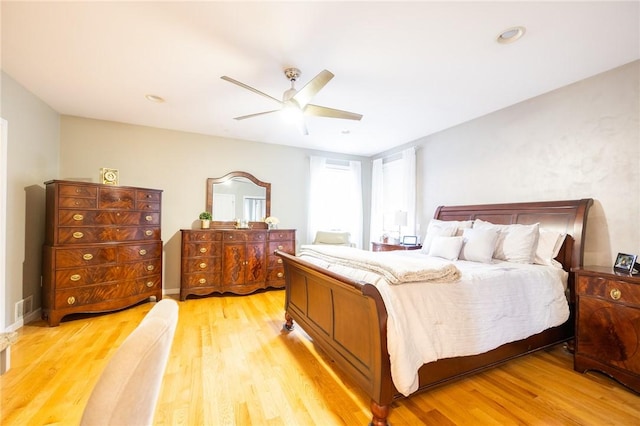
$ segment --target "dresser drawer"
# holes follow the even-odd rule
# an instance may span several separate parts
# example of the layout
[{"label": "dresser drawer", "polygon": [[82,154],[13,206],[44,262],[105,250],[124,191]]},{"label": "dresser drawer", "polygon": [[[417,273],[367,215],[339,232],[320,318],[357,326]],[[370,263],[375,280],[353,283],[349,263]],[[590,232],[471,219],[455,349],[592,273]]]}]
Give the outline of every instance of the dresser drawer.
[{"label": "dresser drawer", "polygon": [[136,198],[138,202],[160,203],[161,199],[161,193],[157,191],[141,190],[136,190]]},{"label": "dresser drawer", "polygon": [[282,258],[276,255],[269,255],[268,258],[268,268],[274,268],[278,267],[282,268],[283,262]]},{"label": "dresser drawer", "polygon": [[141,240],[160,240],[160,228],[156,227],[146,227],[142,228],[136,227],[117,227],[111,226],[109,227],[59,228],[57,238],[57,244],[76,244],[99,243],[130,241]]},{"label": "dresser drawer", "polygon": [[61,226],[82,226],[105,225],[146,225],[151,224],[156,225],[160,225],[160,214],[156,212],[121,211],[75,210],[60,210],[58,217],[58,224]]},{"label": "dresser drawer", "polygon": [[267,273],[267,282],[271,283],[274,282],[282,281],[284,285],[284,268],[280,267],[281,268],[270,268]]},{"label": "dresser drawer", "polygon": [[135,190],[128,188],[115,188],[101,187],[98,196],[98,209],[128,209],[130,210],[135,208]]},{"label": "dresser drawer", "polygon": [[272,230],[268,232],[268,239],[271,241],[281,241],[286,240],[293,241],[295,238],[295,231],[291,230]]},{"label": "dresser drawer", "polygon": [[121,278],[129,280],[147,276],[151,275],[155,275],[161,272],[162,263],[160,259],[151,259],[151,260],[127,264],[122,265],[122,271]]},{"label": "dresser drawer", "polygon": [[294,243],[291,241],[273,241],[268,243],[268,254],[273,254],[277,250],[283,251],[290,254],[294,254]]},{"label": "dresser drawer", "polygon": [[103,264],[111,264],[117,262],[117,249],[114,247],[98,247],[93,246],[89,247],[64,249],[55,249],[55,263],[57,268],[65,268],[83,266],[89,266]]},{"label": "dresser drawer", "polygon": [[182,272],[185,273],[201,272],[220,273],[222,269],[221,264],[221,258],[217,257],[213,257],[209,258],[182,258]]},{"label": "dresser drawer", "polygon": [[160,211],[160,203],[151,202],[147,201],[137,201],[136,203],[136,207],[138,210],[149,211]]},{"label": "dresser drawer", "polygon": [[210,231],[183,231],[182,236],[183,241],[187,242],[198,241],[222,241],[222,232]]},{"label": "dresser drawer", "polygon": [[56,270],[55,275],[56,288],[72,288],[85,286],[90,284],[94,284],[119,281],[122,277],[122,269],[120,266],[107,265],[103,266],[98,266],[81,268],[61,269]]},{"label": "dresser drawer", "polygon": [[57,188],[58,194],[61,197],[75,197],[92,198],[96,198],[97,192],[97,187],[88,185],[80,184],[76,185],[66,183],[68,184],[59,184]]},{"label": "dresser drawer", "polygon": [[616,280],[603,277],[585,276],[579,276],[577,286],[577,292],[579,296],[586,295],[603,299],[613,302],[635,305],[640,307],[640,285]]},{"label": "dresser drawer", "polygon": [[183,249],[183,257],[206,257],[221,256],[222,249],[221,248],[221,244],[218,242],[200,242],[196,243],[190,243],[184,244]]},{"label": "dresser drawer", "polygon": [[[161,285],[161,279],[160,275],[156,275],[132,281],[123,281],[73,288],[57,290],[55,294],[54,303],[55,309],[62,309],[95,304],[99,306],[104,303],[110,304],[119,299],[126,299],[133,298],[135,295],[148,293],[159,289]],[[82,310],[73,310],[76,312],[82,312]],[[98,308],[95,310],[99,311],[102,309]]]},{"label": "dresser drawer", "polygon": [[226,232],[223,232],[223,241],[226,242],[246,242],[248,237],[247,238],[248,234],[247,232],[237,231],[230,231]]},{"label": "dresser drawer", "polygon": [[220,273],[213,273],[202,272],[198,273],[186,273],[182,275],[181,288],[193,288],[215,286],[219,286],[221,283],[221,277]]},{"label": "dresser drawer", "polygon": [[97,200],[94,198],[86,198],[64,197],[59,197],[59,206],[62,208],[96,208],[97,204]]},{"label": "dresser drawer", "polygon": [[118,246],[118,258],[120,262],[126,262],[146,260],[156,258],[161,258],[162,254],[162,243],[158,242],[159,243],[139,244],[130,244]]}]

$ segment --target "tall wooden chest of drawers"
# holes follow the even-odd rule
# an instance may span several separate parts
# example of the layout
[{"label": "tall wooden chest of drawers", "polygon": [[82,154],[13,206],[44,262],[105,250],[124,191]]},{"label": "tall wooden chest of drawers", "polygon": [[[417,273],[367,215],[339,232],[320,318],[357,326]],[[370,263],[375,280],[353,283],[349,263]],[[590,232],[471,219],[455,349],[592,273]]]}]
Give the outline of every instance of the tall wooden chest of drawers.
[{"label": "tall wooden chest of drawers", "polygon": [[186,230],[182,231],[181,270],[181,282],[180,299],[185,300],[189,294],[203,295],[228,292],[238,294],[246,294],[268,287],[281,288],[285,286],[284,271],[281,259],[273,254],[275,250],[281,250],[291,254],[295,254],[295,230],[237,229],[216,229]]},{"label": "tall wooden chest of drawers", "polygon": [[640,276],[616,275],[610,268],[596,267],[586,267],[576,270],[577,315],[576,320],[576,344],[574,356],[574,369],[578,371],[597,370],[605,373],[637,392],[640,392]]},{"label": "tall wooden chest of drawers", "polygon": [[105,312],[127,307],[151,297],[161,300],[162,296],[161,190],[78,182],[54,180],[46,182],[46,231],[43,252],[43,316],[51,327],[58,325],[64,316],[74,313]]}]

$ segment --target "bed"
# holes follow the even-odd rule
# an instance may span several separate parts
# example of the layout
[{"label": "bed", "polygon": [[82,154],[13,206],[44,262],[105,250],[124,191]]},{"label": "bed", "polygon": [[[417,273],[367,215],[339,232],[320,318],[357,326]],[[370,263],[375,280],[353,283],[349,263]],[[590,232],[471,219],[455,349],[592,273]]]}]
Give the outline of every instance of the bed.
[{"label": "bed", "polygon": [[[405,396],[396,389],[392,380],[391,365],[387,343],[387,309],[379,290],[372,284],[350,278],[297,257],[279,251],[275,253],[282,258],[286,276],[285,329],[292,330],[294,321],[312,338],[315,346],[327,354],[341,371],[369,395],[373,426],[386,425],[392,401]],[[477,355],[439,359],[421,366],[418,372],[419,384],[416,392],[420,392],[496,365],[522,355],[570,340],[574,337],[574,279],[570,269],[582,266],[587,215],[593,199],[580,200],[438,207],[433,218],[440,221],[466,221],[478,219],[495,224],[539,224],[540,228],[567,234],[556,258],[568,274],[567,287],[570,315],[566,322],[521,340],[515,341]]]}]

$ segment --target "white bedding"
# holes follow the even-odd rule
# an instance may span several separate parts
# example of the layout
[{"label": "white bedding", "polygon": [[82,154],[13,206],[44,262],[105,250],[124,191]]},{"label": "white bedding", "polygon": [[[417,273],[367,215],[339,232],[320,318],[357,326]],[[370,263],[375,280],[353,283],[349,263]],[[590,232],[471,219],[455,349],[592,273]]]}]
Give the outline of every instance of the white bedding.
[{"label": "white bedding", "polygon": [[[407,283],[399,285],[391,285],[381,276],[376,273],[328,263],[324,260],[301,255],[303,259],[349,277],[376,285],[382,296],[388,313],[387,334],[393,382],[398,391],[407,396],[418,388],[417,372],[422,364],[445,358],[483,353],[509,342],[520,340],[566,322],[569,317],[569,309],[565,293],[568,273],[558,267],[498,261],[491,264],[457,260],[455,264],[461,273],[461,280],[451,283]],[[388,257],[405,256],[426,259],[426,254],[416,251],[384,252]],[[440,262],[444,265],[452,263],[444,259],[430,257],[429,262]]]}]

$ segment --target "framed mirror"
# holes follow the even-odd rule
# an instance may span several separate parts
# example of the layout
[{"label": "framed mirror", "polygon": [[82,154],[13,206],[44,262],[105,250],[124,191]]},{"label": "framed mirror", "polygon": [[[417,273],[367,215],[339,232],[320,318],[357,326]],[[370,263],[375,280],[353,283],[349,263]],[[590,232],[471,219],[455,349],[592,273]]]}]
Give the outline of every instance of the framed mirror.
[{"label": "framed mirror", "polygon": [[270,216],[270,200],[271,184],[259,180],[249,173],[239,171],[235,171],[218,178],[207,178],[206,211],[211,212],[213,217],[211,224],[215,228],[232,228],[236,226],[236,221],[240,220],[252,228],[267,228],[263,218]]}]

